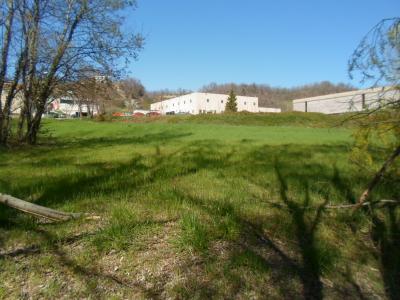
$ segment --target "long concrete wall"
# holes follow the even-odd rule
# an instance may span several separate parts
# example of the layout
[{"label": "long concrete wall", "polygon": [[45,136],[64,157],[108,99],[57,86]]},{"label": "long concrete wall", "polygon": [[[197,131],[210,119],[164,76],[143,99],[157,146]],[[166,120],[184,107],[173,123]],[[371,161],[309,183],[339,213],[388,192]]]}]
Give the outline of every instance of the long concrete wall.
[{"label": "long concrete wall", "polygon": [[385,88],[381,88],[367,89],[321,96],[301,99],[293,100],[293,111],[310,112],[317,112],[327,114],[332,114],[350,112],[356,112],[376,107],[388,100],[399,98],[399,91],[389,87]]}]

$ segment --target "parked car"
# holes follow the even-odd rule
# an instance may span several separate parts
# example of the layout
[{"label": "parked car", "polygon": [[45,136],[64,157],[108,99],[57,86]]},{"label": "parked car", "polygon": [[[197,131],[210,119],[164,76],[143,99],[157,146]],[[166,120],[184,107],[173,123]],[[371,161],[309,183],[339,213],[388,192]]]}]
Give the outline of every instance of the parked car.
[{"label": "parked car", "polygon": [[45,118],[58,118],[58,113],[54,112],[49,112],[44,115],[42,116]]},{"label": "parked car", "polygon": [[136,112],[131,116],[136,117],[144,117],[145,115],[145,114],[140,112]]},{"label": "parked car", "polygon": [[150,111],[152,112],[149,112],[145,115],[150,117],[155,116],[160,116],[160,113],[155,111]]},{"label": "parked car", "polygon": [[43,117],[48,118],[56,118],[54,119],[63,118],[67,118],[67,115],[65,114],[64,113],[51,111],[51,112],[48,113]]}]

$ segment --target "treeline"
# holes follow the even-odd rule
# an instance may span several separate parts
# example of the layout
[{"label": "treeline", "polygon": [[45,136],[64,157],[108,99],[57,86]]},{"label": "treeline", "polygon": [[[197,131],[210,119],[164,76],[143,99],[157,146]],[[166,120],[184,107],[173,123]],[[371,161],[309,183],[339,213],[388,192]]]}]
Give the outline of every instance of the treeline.
[{"label": "treeline", "polygon": [[316,83],[290,88],[272,87],[265,84],[234,84],[236,83],[219,84],[213,83],[206,85],[199,90],[202,92],[228,94],[232,89],[237,95],[250,96],[254,96],[259,98],[259,105],[263,107],[275,107],[280,108],[284,111],[289,111],[292,107],[291,101],[294,99],[310,97],[354,90],[357,89],[350,85],[342,83],[334,84],[328,81],[321,81],[323,82]]},{"label": "treeline", "polygon": [[[356,90],[356,88],[348,84],[341,83],[335,84],[328,81],[323,81],[321,82],[315,83],[289,88],[275,87],[265,84],[243,84],[229,83],[223,84],[211,83],[202,87],[198,92],[203,92],[223,94],[228,94],[232,91],[237,95],[250,96],[259,97],[259,105],[263,107],[273,107],[280,108],[284,111],[290,111],[292,108],[292,100],[296,99],[323,95]],[[162,89],[164,90],[152,91],[147,91],[139,98],[143,100],[144,106],[148,106],[149,103],[157,102],[163,100],[192,92],[193,91],[182,89],[174,90]]]}]

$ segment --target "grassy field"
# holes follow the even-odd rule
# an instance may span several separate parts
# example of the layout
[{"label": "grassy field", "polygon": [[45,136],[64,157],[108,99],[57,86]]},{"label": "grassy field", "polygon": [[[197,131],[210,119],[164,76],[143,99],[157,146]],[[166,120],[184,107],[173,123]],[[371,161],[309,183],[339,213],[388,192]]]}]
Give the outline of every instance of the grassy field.
[{"label": "grassy field", "polygon": [[[342,117],[290,113],[273,116],[259,115],[204,116],[160,118],[156,120],[100,122],[80,120],[45,120],[39,146],[0,150],[0,192],[64,211],[91,213],[101,218],[92,220],[81,219],[58,224],[46,223],[4,207],[0,207],[0,298],[86,298],[99,299],[167,298],[190,299],[225,298],[252,299],[344,298],[377,299],[398,295],[400,228],[399,213],[379,218],[362,211],[352,216],[348,210],[325,209],[326,204],[353,203],[367,183],[371,173],[361,171],[348,160],[353,141],[351,128],[338,127]],[[378,199],[393,199],[400,196],[398,181],[394,180],[380,185],[374,195]]]}]

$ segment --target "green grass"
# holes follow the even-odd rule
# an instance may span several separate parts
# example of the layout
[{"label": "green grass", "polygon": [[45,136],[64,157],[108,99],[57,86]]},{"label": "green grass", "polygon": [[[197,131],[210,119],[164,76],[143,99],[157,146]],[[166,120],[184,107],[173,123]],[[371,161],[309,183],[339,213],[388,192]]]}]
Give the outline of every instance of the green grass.
[{"label": "green grass", "polygon": [[[361,171],[349,161],[349,152],[352,146],[352,126],[336,127],[344,117],[289,113],[273,115],[258,114],[185,116],[129,121],[96,122],[85,120],[45,120],[39,145],[35,147],[19,147],[0,151],[0,192],[9,194],[57,209],[101,216],[99,220],[79,220],[58,224],[44,224],[26,215],[0,206],[0,253],[24,249],[13,256],[0,256],[0,298],[16,298],[21,296],[21,286],[31,297],[106,298],[111,292],[117,298],[277,298],[288,297],[297,298],[382,297],[396,293],[396,282],[399,271],[396,255],[400,229],[398,211],[392,217],[387,214],[370,215],[364,211],[352,216],[347,210],[324,210],[323,204],[352,203],[366,185],[372,173]],[[395,199],[400,193],[397,178],[379,186],[374,194],[376,198]]]}]

